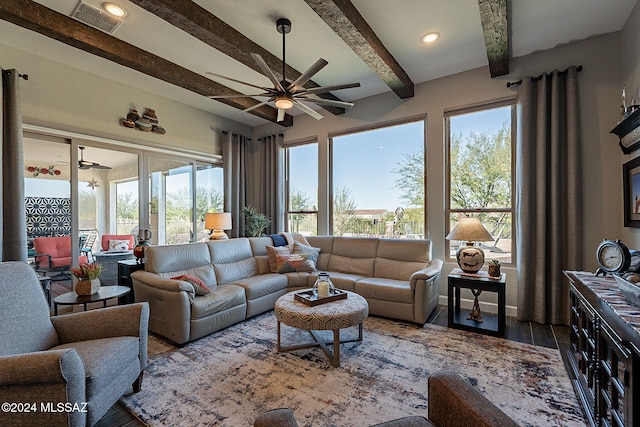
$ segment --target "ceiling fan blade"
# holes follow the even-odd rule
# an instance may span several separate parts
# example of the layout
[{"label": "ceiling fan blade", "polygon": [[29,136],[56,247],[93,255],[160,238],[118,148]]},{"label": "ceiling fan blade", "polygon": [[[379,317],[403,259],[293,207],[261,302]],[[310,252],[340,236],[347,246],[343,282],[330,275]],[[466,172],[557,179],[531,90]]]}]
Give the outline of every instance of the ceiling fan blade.
[{"label": "ceiling fan blade", "polygon": [[351,88],[360,87],[359,81],[354,83],[340,84],[330,85],[312,88],[310,89],[306,89],[299,94],[317,94],[324,93],[332,91]]},{"label": "ceiling fan blade", "polygon": [[256,104],[241,111],[246,112],[248,112],[260,107],[267,104],[267,103],[271,101],[271,99],[268,100],[257,104]]},{"label": "ceiling fan blade", "polygon": [[317,61],[288,86],[287,91],[294,92],[303,86],[318,72],[329,63],[325,60],[321,58]]},{"label": "ceiling fan blade", "polygon": [[269,97],[273,96],[272,94],[268,93],[264,93],[260,94],[252,94],[224,95],[218,95],[208,96],[208,98],[213,99],[226,99],[231,98],[252,97]]},{"label": "ceiling fan blade", "polygon": [[319,120],[323,118],[323,116],[304,104],[298,100],[294,99],[293,101],[294,105],[304,112],[317,120]]},{"label": "ceiling fan blade", "polygon": [[251,53],[252,58],[253,58],[262,71],[264,75],[268,77],[274,85],[279,91],[284,92],[284,89],[272,71],[261,56],[255,53]]},{"label": "ceiling fan blade", "polygon": [[267,91],[272,90],[271,88],[264,87],[256,85],[246,82],[238,80],[233,78],[210,72],[207,71],[206,74],[207,74],[225,79],[231,81],[241,84],[242,84],[259,89]]},{"label": "ceiling fan blade", "polygon": [[331,106],[343,108],[351,108],[355,105],[353,103],[342,101],[338,101],[312,97],[308,97],[301,95],[296,95],[294,99],[309,101],[307,102],[312,102],[318,105],[322,106],[326,105],[327,106]]},{"label": "ceiling fan blade", "polygon": [[279,110],[278,108],[277,121],[278,122],[280,122],[284,120],[286,114],[286,110],[280,108]]},{"label": "ceiling fan blade", "polygon": [[107,170],[112,169],[112,168],[108,166],[102,165],[95,163],[92,167],[96,169],[100,169]]}]

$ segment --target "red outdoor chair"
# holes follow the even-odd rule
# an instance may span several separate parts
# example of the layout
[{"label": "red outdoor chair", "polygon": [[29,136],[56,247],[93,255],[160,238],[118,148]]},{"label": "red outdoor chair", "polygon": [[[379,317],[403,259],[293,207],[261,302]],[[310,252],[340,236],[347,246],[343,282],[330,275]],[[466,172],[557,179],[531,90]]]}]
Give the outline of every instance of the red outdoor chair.
[{"label": "red outdoor chair", "polygon": [[[71,236],[61,236],[59,237],[38,237],[33,239],[33,243],[36,253],[34,257],[36,265],[36,270],[44,272],[48,274],[52,272],[57,273],[51,276],[52,280],[63,280],[72,279],[69,270],[72,264],[71,243]],[[87,256],[79,256],[79,264],[88,263]]]}]

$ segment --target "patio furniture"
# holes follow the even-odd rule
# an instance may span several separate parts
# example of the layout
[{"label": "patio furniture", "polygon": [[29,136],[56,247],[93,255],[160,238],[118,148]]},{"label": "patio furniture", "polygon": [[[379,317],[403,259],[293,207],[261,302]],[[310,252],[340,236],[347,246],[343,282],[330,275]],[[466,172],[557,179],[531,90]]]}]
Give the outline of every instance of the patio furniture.
[{"label": "patio furniture", "polygon": [[[61,236],[57,237],[38,237],[33,239],[33,243],[35,251],[34,260],[37,271],[46,273],[53,281],[60,280],[69,280],[71,277],[69,270],[72,264],[71,243],[71,236]],[[79,264],[88,263],[87,257],[81,255],[79,258]],[[53,275],[48,273],[54,273]]]},{"label": "patio furniture", "polygon": [[106,234],[101,237],[101,245],[102,251],[110,251],[110,241],[121,240],[128,240],[129,242],[128,248],[125,250],[132,250],[135,245],[135,239],[132,234],[120,235],[110,234]]}]

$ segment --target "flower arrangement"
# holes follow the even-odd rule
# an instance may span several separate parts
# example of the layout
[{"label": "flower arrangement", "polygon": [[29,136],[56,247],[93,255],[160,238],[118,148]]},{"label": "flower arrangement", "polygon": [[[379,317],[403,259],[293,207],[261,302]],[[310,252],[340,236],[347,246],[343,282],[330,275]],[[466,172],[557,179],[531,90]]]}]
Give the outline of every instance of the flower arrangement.
[{"label": "flower arrangement", "polygon": [[496,259],[495,259],[488,261],[488,264],[491,265],[498,266],[500,265],[500,261]]},{"label": "flower arrangement", "polygon": [[27,168],[28,172],[32,172],[34,177],[40,175],[40,174],[47,175],[56,175],[56,176],[61,174],[61,171],[57,169],[56,170],[52,164],[51,166],[47,167],[40,168],[36,166],[28,166]]},{"label": "flower arrangement", "polygon": [[90,264],[82,264],[77,268],[72,267],[70,270],[75,277],[79,280],[92,280],[98,278],[103,270],[103,266],[99,263],[94,262]]}]

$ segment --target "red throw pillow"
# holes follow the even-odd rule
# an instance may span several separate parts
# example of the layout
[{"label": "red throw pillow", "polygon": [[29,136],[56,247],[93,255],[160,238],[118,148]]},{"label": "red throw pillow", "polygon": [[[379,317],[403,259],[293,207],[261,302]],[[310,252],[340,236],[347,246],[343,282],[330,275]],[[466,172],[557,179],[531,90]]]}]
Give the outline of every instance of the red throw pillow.
[{"label": "red throw pillow", "polygon": [[205,295],[211,292],[210,288],[199,278],[193,275],[182,275],[171,278],[173,280],[180,280],[188,282],[194,287],[195,293],[197,295]]}]

